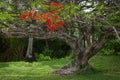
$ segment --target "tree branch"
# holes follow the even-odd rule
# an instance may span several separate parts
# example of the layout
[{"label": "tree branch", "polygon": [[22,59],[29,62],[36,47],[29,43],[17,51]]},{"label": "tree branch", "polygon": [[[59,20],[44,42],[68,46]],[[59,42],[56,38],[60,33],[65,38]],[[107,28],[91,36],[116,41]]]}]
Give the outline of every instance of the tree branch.
[{"label": "tree branch", "polygon": [[114,31],[115,32],[118,39],[120,39],[120,37],[115,27],[114,26],[112,27]]},{"label": "tree branch", "polygon": [[6,27],[10,27],[8,24],[0,20],[0,24],[4,25]]}]

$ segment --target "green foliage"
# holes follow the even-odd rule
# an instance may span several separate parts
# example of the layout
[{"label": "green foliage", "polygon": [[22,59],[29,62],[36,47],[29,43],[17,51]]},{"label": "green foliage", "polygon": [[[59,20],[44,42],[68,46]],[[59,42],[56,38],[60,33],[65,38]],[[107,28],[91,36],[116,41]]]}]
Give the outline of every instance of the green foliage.
[{"label": "green foliage", "polygon": [[53,52],[51,56],[53,58],[62,58],[69,55],[70,47],[67,45],[68,44],[63,41],[59,39],[57,39],[52,41],[50,40],[48,41],[51,41],[47,44],[49,44],[49,49],[52,50],[53,50]]},{"label": "green foliage", "polygon": [[63,17],[65,21],[66,20],[70,19],[75,15],[79,15],[80,11],[79,13],[80,9],[80,6],[78,6],[74,4],[70,3],[72,4],[63,4],[63,10],[58,14]]},{"label": "green foliage", "polygon": [[[70,47],[63,41],[59,39],[51,40],[47,40],[47,44],[46,45],[46,41],[44,40],[39,40],[35,39],[34,42],[33,49],[33,53],[41,53],[45,55],[46,56],[50,56],[52,58],[62,58],[70,54],[68,54],[70,50]],[[47,45],[47,47],[45,46]]]},{"label": "green foliage", "polygon": [[106,49],[102,49],[100,53],[104,54],[105,55],[112,55],[116,52],[112,49],[113,50],[109,49],[105,48]]},{"label": "green foliage", "polygon": [[[34,53],[41,53],[36,55],[37,54],[35,54],[35,58],[41,60],[39,59],[45,60],[49,60],[50,58],[54,59],[55,58],[62,58],[68,55],[70,48],[66,43],[61,40],[58,39],[54,40],[47,40],[48,46],[47,48],[46,45],[46,41],[44,40],[39,40],[35,39],[34,42],[33,49],[33,53]],[[21,39],[12,38],[8,39],[4,38],[0,38],[1,43],[0,47],[1,45],[0,54],[1,52],[0,56],[1,54],[0,58],[1,56],[1,61],[18,61],[23,59],[26,53],[27,47],[28,39],[25,38]],[[43,54],[45,58],[38,58],[40,54]],[[5,53],[2,52],[5,51]],[[47,56],[49,57],[46,57]]]},{"label": "green foliage", "polygon": [[[108,13],[107,18],[108,18],[108,22],[113,26],[118,28],[119,27],[120,29],[120,15],[119,17],[120,13],[120,3],[117,3],[116,6],[111,6],[110,8],[112,13]],[[108,6],[108,8],[109,8],[109,7]]]},{"label": "green foliage", "polygon": [[2,35],[0,33],[0,61],[3,61],[3,58],[5,55],[6,50],[9,49],[9,41],[6,39],[8,38],[6,38]]},{"label": "green foliage", "polygon": [[0,2],[0,20],[14,20],[14,17],[12,17],[17,15],[14,14],[9,12],[13,11],[12,10],[12,7],[5,2]]},{"label": "green foliage", "polygon": [[7,8],[8,7],[7,3],[3,2],[0,2],[0,7],[3,8]]},{"label": "green foliage", "polygon": [[14,20],[14,16],[13,18],[14,14],[10,14],[6,12],[0,12],[0,19],[3,20]]},{"label": "green foliage", "polygon": [[52,50],[45,48],[42,53],[43,54],[46,56],[51,56],[53,52]]},{"label": "green foliage", "polygon": [[12,39],[10,40],[11,42],[11,48],[13,48],[13,52],[12,50],[13,55],[11,55],[15,57],[14,58],[13,60],[18,61],[22,59],[23,59],[23,55],[27,52],[24,53],[25,46],[28,44],[25,44],[26,40],[24,39]]},{"label": "green foliage", "polygon": [[120,40],[118,39],[112,39],[114,40],[109,40],[102,50],[99,52],[106,55],[119,55],[120,51]]},{"label": "green foliage", "polygon": [[[24,54],[26,54],[26,48],[27,44],[24,43],[26,43],[26,39],[20,39],[10,38],[9,40],[8,38],[6,42],[7,46],[10,46],[5,50],[4,54],[3,52],[2,55],[0,57],[1,58],[0,61],[19,61],[23,59],[24,58]],[[1,45],[2,47],[5,45]],[[7,43],[8,43],[9,44],[7,44]]]},{"label": "green foliage", "polygon": [[46,61],[51,60],[50,56],[46,56],[43,54],[39,54],[35,53],[35,57],[37,61]]},{"label": "green foliage", "polygon": [[115,49],[115,53],[119,53],[120,51],[120,39],[116,39],[113,41],[113,46],[112,44],[114,51]]},{"label": "green foliage", "polygon": [[40,1],[42,0],[37,0],[33,2],[32,0],[30,3],[31,6],[34,10],[34,8],[38,8],[44,10],[46,9],[46,4],[44,4],[48,1],[44,0]]},{"label": "green foliage", "polygon": [[2,53],[6,51],[9,47],[9,43],[7,39],[8,38],[6,38],[2,35],[0,33],[0,53]]}]

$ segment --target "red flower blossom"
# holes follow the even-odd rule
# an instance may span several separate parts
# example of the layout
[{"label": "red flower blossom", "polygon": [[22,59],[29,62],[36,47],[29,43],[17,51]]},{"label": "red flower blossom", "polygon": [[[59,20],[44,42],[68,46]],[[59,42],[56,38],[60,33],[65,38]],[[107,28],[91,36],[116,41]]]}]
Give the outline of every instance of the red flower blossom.
[{"label": "red flower blossom", "polygon": [[47,20],[48,18],[49,17],[53,14],[49,12],[45,12],[47,13],[44,13],[40,16],[44,19]]},{"label": "red flower blossom", "polygon": [[57,22],[53,25],[55,25],[55,29],[57,30],[63,27],[64,23],[63,21],[58,21],[60,22]]},{"label": "red flower blossom", "polygon": [[60,18],[57,16],[53,16],[54,19]]},{"label": "red flower blossom", "polygon": [[21,13],[20,20],[21,20],[25,19],[27,15],[26,16],[26,12],[22,11]]},{"label": "red flower blossom", "polygon": [[52,1],[49,5],[50,9],[52,7],[58,6],[58,3]]},{"label": "red flower blossom", "polygon": [[46,21],[47,29],[48,30],[52,32],[54,32],[54,25],[52,25],[52,21],[50,20],[48,20]]},{"label": "red flower blossom", "polygon": [[54,14],[60,10],[64,8],[63,7],[62,4],[59,4],[55,2],[51,2],[49,5],[50,10],[51,9],[55,7],[55,9],[50,11],[53,15]]},{"label": "red flower blossom", "polygon": [[32,16],[32,19],[36,20],[37,18],[37,14],[36,14]]},{"label": "red flower blossom", "polygon": [[62,4],[59,4],[58,7],[58,9],[63,9],[63,8]]},{"label": "red flower blossom", "polygon": [[27,12],[28,13],[28,17],[31,18],[33,17],[35,10],[32,10]]},{"label": "red flower blossom", "polygon": [[34,14],[35,10],[33,10],[26,12],[22,11],[21,13],[20,20],[28,20],[32,18],[35,19],[35,15]]},{"label": "red flower blossom", "polygon": [[52,32],[54,32],[56,30],[60,29],[64,24],[64,22],[63,21],[53,22],[52,20],[48,20],[46,21],[47,29],[48,30]]}]

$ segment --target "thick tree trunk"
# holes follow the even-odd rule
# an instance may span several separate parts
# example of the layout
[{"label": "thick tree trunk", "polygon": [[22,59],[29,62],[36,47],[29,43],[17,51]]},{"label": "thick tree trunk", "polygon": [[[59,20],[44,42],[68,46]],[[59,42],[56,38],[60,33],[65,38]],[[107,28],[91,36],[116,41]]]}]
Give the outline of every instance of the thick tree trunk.
[{"label": "thick tree trunk", "polygon": [[74,48],[72,48],[75,55],[74,60],[73,58],[73,62],[72,60],[71,63],[63,67],[62,68],[52,72],[52,74],[75,74],[79,73],[92,69],[93,70],[92,66],[88,63],[89,59],[95,55],[95,53],[96,55],[98,51],[100,51],[105,44],[107,40],[108,39],[105,39],[97,42],[95,42],[89,46],[85,47],[86,48],[79,46],[81,45],[76,43],[78,42],[72,42],[71,45],[76,45],[72,47]]},{"label": "thick tree trunk", "polygon": [[88,59],[89,61],[88,56],[82,55],[80,55],[85,53],[82,53],[78,52],[77,51],[78,50],[74,51],[77,52],[77,54],[76,52],[75,58],[70,62],[71,63],[63,67],[62,68],[52,72],[52,74],[77,74],[88,70],[92,69],[91,65],[89,65],[88,61]]},{"label": "thick tree trunk", "polygon": [[33,60],[33,56],[32,52],[33,46],[33,37],[29,37],[29,39],[27,51],[25,58],[25,61],[30,62],[34,61]]}]

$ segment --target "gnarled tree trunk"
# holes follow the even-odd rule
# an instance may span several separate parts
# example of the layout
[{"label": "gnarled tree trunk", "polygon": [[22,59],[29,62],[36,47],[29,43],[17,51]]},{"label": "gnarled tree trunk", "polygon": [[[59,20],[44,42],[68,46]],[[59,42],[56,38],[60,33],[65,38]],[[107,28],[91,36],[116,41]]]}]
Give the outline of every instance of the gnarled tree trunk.
[{"label": "gnarled tree trunk", "polygon": [[[74,56],[76,57],[67,65],[63,67],[62,68],[52,72],[52,74],[75,74],[80,73],[84,71],[88,70],[92,68],[89,64],[88,61],[88,59],[89,61],[88,56],[82,56],[81,53],[75,53],[78,54]],[[82,52],[82,54],[83,54],[83,53]]]},{"label": "gnarled tree trunk", "polygon": [[[88,70],[93,69],[91,65],[88,63],[89,59],[95,55],[96,53],[97,55],[97,52],[101,50],[102,46],[106,43],[107,40],[101,40],[103,41],[99,41],[98,43],[91,44],[91,46],[89,46],[86,48],[75,47],[74,46],[73,51],[75,55],[74,59],[67,65],[63,67],[62,68],[52,72],[52,74],[77,74]],[[78,46],[80,44],[74,44]]]}]

